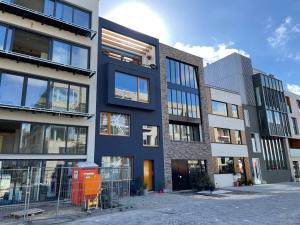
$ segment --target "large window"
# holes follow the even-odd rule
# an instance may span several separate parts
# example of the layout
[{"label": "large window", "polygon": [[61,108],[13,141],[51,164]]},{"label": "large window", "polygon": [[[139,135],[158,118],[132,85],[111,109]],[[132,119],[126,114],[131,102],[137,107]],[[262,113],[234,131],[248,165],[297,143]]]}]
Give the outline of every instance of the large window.
[{"label": "large window", "polygon": [[53,42],[52,61],[55,62],[63,64],[70,65],[81,68],[88,68],[89,58],[89,52],[88,48],[81,47],[64,42],[63,42],[55,40]]},{"label": "large window", "polygon": [[226,103],[212,100],[212,113],[216,115],[227,116],[228,116],[227,105]]},{"label": "large window", "polygon": [[11,46],[12,33],[12,29],[10,29],[5,26],[0,25],[0,50],[10,50]]},{"label": "large window", "polygon": [[234,162],[233,157],[221,157],[217,158],[219,173],[220,174],[227,174],[234,173]]},{"label": "large window", "polygon": [[114,156],[104,156],[102,157],[101,166],[101,176],[102,174],[104,180],[109,180],[114,179],[112,180],[128,179],[132,179],[133,161],[134,160],[130,157]]},{"label": "large window", "polygon": [[172,115],[188,117],[195,118],[200,118],[200,110],[199,95],[187,92],[177,90],[173,89],[168,89],[168,113]]},{"label": "large window", "polygon": [[105,135],[127,136],[131,135],[130,134],[130,117],[129,115],[117,113],[101,112],[100,115],[100,134]]},{"label": "large window", "polygon": [[25,123],[10,121],[0,121],[0,137],[4,137],[2,141],[0,149],[0,153],[5,154],[52,154],[85,155],[87,146],[87,127],[70,126],[62,125],[52,125],[36,123],[31,123],[23,122]]},{"label": "large window", "polygon": [[200,129],[199,125],[194,125],[178,124],[170,123],[169,126],[169,135],[171,140],[176,141],[184,141],[188,142],[193,141],[199,142],[201,140],[200,133],[199,134]]},{"label": "large window", "polygon": [[[32,108],[44,108],[57,110],[62,111],[67,111],[87,113],[87,87],[74,84],[67,83],[35,78],[31,77],[6,73],[0,73],[0,104],[11,105],[23,105]],[[25,91],[22,90],[25,83]],[[22,99],[25,99],[23,104]]]},{"label": "large window", "polygon": [[142,130],[143,128],[143,146],[159,146],[159,128],[156,126],[143,125]]},{"label": "large window", "polygon": [[126,74],[120,72],[116,72],[115,75],[115,97],[128,100],[143,102],[145,102],[145,103],[149,102],[149,80],[144,78],[139,77]]},{"label": "large window", "polygon": [[18,76],[6,73],[2,73],[1,75],[0,73],[0,104],[11,105],[21,105],[22,95],[23,86],[23,82],[24,78],[22,76]]},{"label": "large window", "polygon": [[229,129],[219,128],[214,128],[215,141],[219,143],[231,143],[230,131]]},{"label": "large window", "polygon": [[299,130],[297,120],[297,119],[293,117],[291,118],[292,120],[292,124],[293,130],[295,135],[298,135],[299,134]]},{"label": "large window", "polygon": [[32,78],[28,78],[27,85],[26,97],[26,101],[25,105],[29,107],[42,108],[46,108],[47,100],[47,94],[48,82],[44,80],[41,80]]},{"label": "large window", "polygon": [[166,69],[167,81],[171,83],[197,89],[198,88],[197,77],[196,67],[187,64],[171,59],[167,58],[166,61]]}]

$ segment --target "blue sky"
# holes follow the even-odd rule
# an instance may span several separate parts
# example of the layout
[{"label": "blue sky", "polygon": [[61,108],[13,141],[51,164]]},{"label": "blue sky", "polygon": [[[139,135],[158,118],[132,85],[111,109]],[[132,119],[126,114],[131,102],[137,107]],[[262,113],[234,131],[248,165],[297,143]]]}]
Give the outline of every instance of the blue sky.
[{"label": "blue sky", "polygon": [[251,57],[253,66],[268,73],[274,74],[280,79],[284,81],[285,85],[289,85],[289,89],[300,94],[300,1],[294,0],[218,0],[132,0],[100,0],[100,16],[107,18],[124,25],[140,31],[160,38],[162,42],[167,44],[198,55],[204,58],[206,62],[212,62],[233,52],[238,52]]}]

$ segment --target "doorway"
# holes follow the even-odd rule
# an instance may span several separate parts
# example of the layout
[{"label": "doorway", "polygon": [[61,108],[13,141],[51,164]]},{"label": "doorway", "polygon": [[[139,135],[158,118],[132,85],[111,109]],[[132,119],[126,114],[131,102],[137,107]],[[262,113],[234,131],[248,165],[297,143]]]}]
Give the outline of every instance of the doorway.
[{"label": "doorway", "polygon": [[260,162],[258,158],[252,158],[252,163],[254,174],[254,183],[257,184],[261,184],[262,182],[261,171]]},{"label": "doorway", "polygon": [[144,160],[144,185],[145,183],[148,191],[152,191],[153,189],[153,161],[151,160]]}]

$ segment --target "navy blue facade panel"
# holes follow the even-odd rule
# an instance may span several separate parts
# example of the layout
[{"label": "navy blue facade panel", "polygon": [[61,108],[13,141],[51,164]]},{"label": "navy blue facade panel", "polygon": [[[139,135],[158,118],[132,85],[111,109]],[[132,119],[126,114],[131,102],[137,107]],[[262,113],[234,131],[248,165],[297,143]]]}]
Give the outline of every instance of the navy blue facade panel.
[{"label": "navy blue facade panel", "polygon": [[[101,160],[103,156],[112,156],[131,157],[133,160],[133,179],[142,179],[144,174],[144,160],[153,160],[153,187],[155,191],[160,187],[164,181],[164,167],[163,148],[162,125],[162,118],[160,88],[159,51],[159,40],[129,29],[104,19],[100,17],[99,22],[99,44],[98,65],[96,115],[95,154],[95,162],[101,166]],[[102,28],[107,29],[154,46],[156,50],[156,68],[149,68],[137,65],[111,58],[101,52],[101,32]],[[149,79],[149,103],[144,103],[122,99],[115,98],[114,86],[115,71]],[[100,135],[100,112],[122,113],[130,116],[130,136],[120,136]],[[143,146],[143,125],[151,125],[159,127],[159,147],[147,147]]]}]

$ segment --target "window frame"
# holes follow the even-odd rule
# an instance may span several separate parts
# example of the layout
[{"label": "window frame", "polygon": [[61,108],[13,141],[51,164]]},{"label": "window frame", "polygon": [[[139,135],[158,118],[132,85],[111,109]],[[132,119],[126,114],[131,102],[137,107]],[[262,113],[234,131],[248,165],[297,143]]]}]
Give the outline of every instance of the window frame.
[{"label": "window frame", "polygon": [[[49,105],[50,99],[50,83],[52,82],[56,82],[69,85],[68,86],[68,91],[67,108],[66,112],[83,113],[88,113],[89,111],[89,86],[87,85],[74,82],[69,82],[48,77],[42,77],[35,75],[16,72],[8,70],[4,70],[0,69],[0,77],[1,79],[3,73],[6,73],[18,76],[23,77],[23,89],[21,99],[21,105],[19,106],[23,106],[27,107],[29,106],[26,106],[26,102],[28,83],[28,79],[34,79],[44,81],[48,82],[47,83],[47,91],[46,104],[46,108],[42,108],[32,107],[31,108],[52,110]],[[86,109],[84,112],[80,111],[69,111],[69,106],[70,90],[70,86],[75,86],[86,89],[86,99],[85,97],[86,105]],[[62,110],[56,110],[58,111],[65,112]]]},{"label": "window frame", "polygon": [[[228,117],[228,104],[225,102],[220,101],[216,100],[211,100],[211,111],[213,115],[221,116],[226,117]],[[215,113],[214,114],[213,105],[214,102],[217,103],[225,104],[226,108],[226,115],[223,115]]]},{"label": "window frame", "polygon": [[[130,137],[132,132],[131,131],[131,116],[128,114],[116,112],[107,112],[101,111],[99,114],[99,135],[104,136],[109,136],[126,137]],[[129,134],[127,135],[123,135],[117,134],[119,135],[113,134],[112,135],[111,122],[111,115],[114,114],[118,114],[123,115],[127,117],[128,117],[129,126],[129,130],[128,128]],[[107,117],[107,134],[103,133],[101,133],[101,114],[103,114],[105,113]]]},{"label": "window frame", "polygon": [[[240,118],[239,111],[239,106],[235,104],[231,104],[232,116],[234,118],[240,119],[238,118]],[[236,116],[233,115],[233,110],[234,106],[236,109]]]},{"label": "window frame", "polygon": [[[198,143],[202,142],[201,135],[200,126],[196,124],[178,123],[171,123],[173,122],[169,123],[169,137],[171,141],[178,142],[187,142],[194,143],[192,142]],[[175,126],[179,126],[179,140],[175,140]],[[187,139],[188,140],[183,140],[183,134],[185,134]],[[172,127],[172,137],[170,136],[171,130],[170,132],[170,127]],[[197,133],[196,130],[196,129],[198,129]],[[185,130],[185,133],[182,131]],[[191,134],[190,132],[191,130]],[[196,136],[197,134],[197,138]],[[190,139],[191,138],[193,139]],[[199,140],[196,140],[197,139]]]},{"label": "window frame", "polygon": [[[241,130],[235,130],[235,141],[236,143],[235,144],[239,145],[243,145],[242,134]],[[239,135],[240,143],[238,143],[237,138],[237,132]]]},{"label": "window frame", "polygon": [[144,138],[142,137],[143,139],[143,147],[160,147],[160,127],[156,125],[142,125],[142,136],[144,135],[144,129],[147,129],[143,127],[145,126],[150,127],[155,127],[157,130],[156,129],[157,133],[157,141],[158,139],[157,143],[159,144],[155,145],[150,145],[144,144]]},{"label": "window frame", "polygon": [[[230,129],[226,128],[218,127],[214,127],[214,139],[215,143],[224,144],[232,144],[231,131]],[[229,142],[222,142],[218,141],[216,136],[215,135],[215,130],[219,130],[217,129],[228,130],[229,132],[229,137],[228,135],[229,139]]]},{"label": "window frame", "polygon": [[[114,73],[114,98],[123,100],[128,101],[136,102],[139,103],[150,104],[151,100],[150,96],[150,79],[145,77],[135,75],[123,72],[116,70]],[[116,75],[117,73],[123,75],[133,77],[136,79],[136,98],[137,100],[130,99],[126,99],[119,97],[116,96]],[[145,80],[147,83],[147,101],[141,101],[140,98],[140,82],[141,80]]]}]

